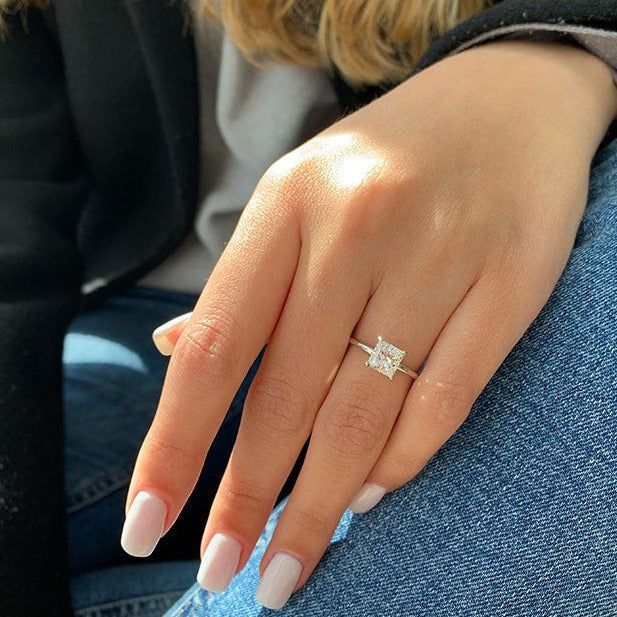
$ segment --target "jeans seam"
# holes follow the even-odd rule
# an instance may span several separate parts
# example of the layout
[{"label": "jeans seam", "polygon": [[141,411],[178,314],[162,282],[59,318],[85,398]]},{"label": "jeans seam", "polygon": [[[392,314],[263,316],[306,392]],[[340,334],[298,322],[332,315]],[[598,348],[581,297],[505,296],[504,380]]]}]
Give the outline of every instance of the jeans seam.
[{"label": "jeans seam", "polygon": [[[106,611],[116,609],[120,610],[130,607],[139,611],[152,608],[152,603],[156,604],[156,608],[170,608],[177,599],[183,594],[185,590],[180,590],[176,591],[170,591],[163,593],[140,596],[132,598],[114,601],[78,609],[74,611],[75,617],[100,617],[100,611]],[[140,612],[130,614],[138,616]]]},{"label": "jeans seam", "polygon": [[188,598],[175,608],[174,612],[165,617],[182,617],[187,615],[186,610],[192,607],[195,607],[194,600],[194,594],[191,594]]},{"label": "jeans seam", "polygon": [[67,501],[70,505],[66,509],[67,514],[74,513],[93,504],[112,493],[128,485],[130,481],[131,474],[131,470],[123,470],[105,474],[107,475],[99,477],[78,491],[73,492],[67,496]]}]

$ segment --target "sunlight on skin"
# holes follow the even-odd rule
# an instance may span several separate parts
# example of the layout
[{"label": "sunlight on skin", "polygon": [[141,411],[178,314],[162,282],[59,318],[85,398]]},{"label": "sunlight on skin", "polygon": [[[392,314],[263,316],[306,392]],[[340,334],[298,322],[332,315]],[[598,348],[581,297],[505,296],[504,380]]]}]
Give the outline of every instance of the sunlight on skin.
[{"label": "sunlight on skin", "polygon": [[[385,160],[371,147],[367,146],[364,153],[358,153],[358,148],[361,143],[357,135],[350,133],[326,135],[315,138],[303,146],[289,153],[277,161],[270,169],[271,178],[285,178],[303,165],[307,160],[312,159],[316,161],[329,161],[334,160],[335,164],[328,170],[326,180],[338,188],[353,190],[361,186],[370,175],[383,166]],[[332,157],[327,155],[336,151],[337,157]]]},{"label": "sunlight on skin", "polygon": [[350,133],[330,135],[322,135],[314,138],[300,147],[288,153],[276,161],[270,168],[269,172],[273,179],[277,178],[282,179],[286,177],[296,169],[301,163],[307,159],[307,155],[312,155],[318,157],[328,152],[341,150],[347,147],[351,147],[354,142],[354,136]]},{"label": "sunlight on skin", "polygon": [[384,158],[378,155],[375,149],[367,144],[364,148],[360,148],[363,144],[359,137],[351,133],[328,135],[315,140],[315,154],[324,155],[335,151],[338,155],[326,159],[334,162],[328,171],[328,178],[332,185],[340,189],[347,189],[352,191],[363,185],[368,177],[375,174],[384,164]]},{"label": "sunlight on skin", "polygon": [[382,162],[376,155],[360,154],[346,156],[339,160],[337,164],[331,169],[331,181],[338,187],[346,189],[354,189],[362,185],[367,178],[374,173],[375,169],[379,167]]}]

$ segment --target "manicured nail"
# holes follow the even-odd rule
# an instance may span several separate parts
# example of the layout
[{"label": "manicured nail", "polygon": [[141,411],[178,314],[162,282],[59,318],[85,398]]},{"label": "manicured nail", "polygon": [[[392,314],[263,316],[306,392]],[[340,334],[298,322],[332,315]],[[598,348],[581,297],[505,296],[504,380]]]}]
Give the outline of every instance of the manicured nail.
[{"label": "manicured nail", "polygon": [[302,570],[302,565],[296,558],[284,553],[277,553],[271,560],[265,570],[258,587],[256,594],[257,601],[266,608],[277,610],[282,608],[288,600],[296,586],[300,577]]},{"label": "manicured nail", "polygon": [[147,557],[152,553],[161,537],[163,531],[167,510],[165,503],[158,496],[146,491],[142,491],[137,494],[130,507],[124,525],[121,538],[121,546],[128,554],[137,557]]},{"label": "manicured nail", "polygon": [[179,316],[157,327],[152,333],[152,338],[155,345],[161,354],[165,356],[170,356],[172,353],[181,332],[176,331],[177,327],[188,320],[191,316],[193,312],[190,312]]},{"label": "manicured nail", "polygon": [[203,556],[197,576],[197,581],[201,587],[211,592],[221,592],[225,590],[234,576],[240,559],[241,550],[241,546],[239,542],[233,538],[224,534],[218,533],[213,536],[208,545]]},{"label": "manicured nail", "polygon": [[351,503],[350,508],[353,512],[359,514],[367,512],[380,502],[386,492],[385,488],[379,485],[371,483],[365,483],[361,488]]}]

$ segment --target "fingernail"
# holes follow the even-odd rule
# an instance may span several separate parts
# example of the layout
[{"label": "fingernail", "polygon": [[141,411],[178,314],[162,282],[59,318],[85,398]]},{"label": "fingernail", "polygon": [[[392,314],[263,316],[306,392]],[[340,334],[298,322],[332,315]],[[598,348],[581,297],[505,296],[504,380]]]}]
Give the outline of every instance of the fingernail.
[{"label": "fingernail", "polygon": [[211,592],[221,592],[225,590],[234,576],[240,559],[241,550],[241,546],[239,542],[233,538],[224,534],[218,533],[212,537],[203,556],[197,576],[197,581],[201,587]]},{"label": "fingernail", "polygon": [[271,560],[264,572],[258,587],[256,594],[257,601],[266,608],[277,610],[282,608],[286,603],[291,595],[297,584],[302,571],[302,564],[296,559],[285,553],[277,553]]},{"label": "fingernail", "polygon": [[166,504],[157,496],[147,491],[142,491],[137,494],[130,507],[123,528],[121,539],[121,546],[128,554],[137,557],[147,557],[152,553],[161,537],[167,512]]},{"label": "fingernail", "polygon": [[359,514],[367,512],[380,502],[386,492],[385,488],[379,485],[371,483],[365,483],[361,488],[350,505],[350,509],[355,513]]},{"label": "fingernail", "polygon": [[172,353],[178,338],[179,338],[179,332],[175,332],[174,329],[181,324],[187,321],[192,316],[192,311],[172,319],[169,321],[157,327],[152,333],[152,338],[155,345],[161,354],[165,356],[170,356]]}]

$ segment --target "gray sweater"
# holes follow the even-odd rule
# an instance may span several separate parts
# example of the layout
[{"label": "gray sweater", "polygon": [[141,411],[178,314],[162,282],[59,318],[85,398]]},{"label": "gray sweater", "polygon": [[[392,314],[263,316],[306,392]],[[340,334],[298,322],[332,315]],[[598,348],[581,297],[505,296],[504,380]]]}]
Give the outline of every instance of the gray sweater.
[{"label": "gray sweater", "polygon": [[200,202],[193,232],[172,255],[139,282],[143,285],[199,293],[235,227],[241,212],[259,179],[270,165],[281,156],[335,121],[341,114],[336,95],[324,71],[288,65],[268,65],[259,69],[245,59],[214,22],[204,20],[202,28],[196,28],[196,38],[201,102],[201,137],[202,175],[200,179]]}]

